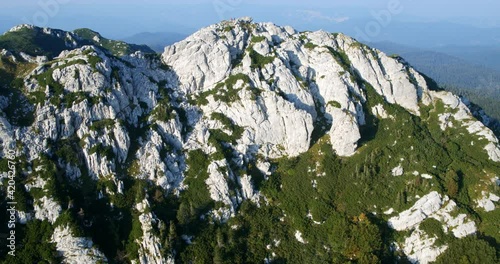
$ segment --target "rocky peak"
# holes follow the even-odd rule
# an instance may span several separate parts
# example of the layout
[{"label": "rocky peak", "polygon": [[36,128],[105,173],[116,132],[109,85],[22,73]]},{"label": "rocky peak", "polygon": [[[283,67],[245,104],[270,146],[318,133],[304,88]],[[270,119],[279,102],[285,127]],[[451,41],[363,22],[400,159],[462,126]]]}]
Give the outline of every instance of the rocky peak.
[{"label": "rocky peak", "polygon": [[[353,155],[358,141],[361,137],[359,127],[364,125],[364,114],[362,107],[365,100],[365,83],[371,86],[390,103],[399,105],[419,116],[419,103],[428,105],[431,101],[426,82],[422,76],[403,62],[388,57],[380,51],[372,49],[343,34],[331,34],[323,31],[311,32],[297,32],[289,27],[282,27],[269,23],[253,23],[249,17],[222,22],[203,29],[184,40],[166,48],[162,56],[164,63],[172,67],[178,76],[183,92],[199,98],[211,93],[218,93],[221,87],[234,88],[222,85],[239,76],[244,76],[237,93],[240,98],[244,98],[244,89],[259,93],[266,92],[287,102],[310,115],[309,127],[319,123],[318,117],[322,118],[325,127],[330,127],[335,119],[336,125],[328,131],[333,145],[339,155],[346,156]],[[295,155],[307,149],[308,143],[301,147],[294,146],[286,153]],[[309,142],[313,129],[309,129],[304,136]],[[249,127],[248,122],[240,125]],[[257,104],[257,100],[248,104]],[[219,102],[217,107],[224,107]],[[232,120],[240,118],[231,116]]]}]

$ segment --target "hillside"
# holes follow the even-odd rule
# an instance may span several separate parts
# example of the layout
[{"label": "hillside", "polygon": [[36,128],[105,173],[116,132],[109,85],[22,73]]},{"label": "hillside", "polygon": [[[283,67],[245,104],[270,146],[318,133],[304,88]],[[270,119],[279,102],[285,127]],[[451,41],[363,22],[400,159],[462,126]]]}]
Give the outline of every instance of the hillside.
[{"label": "hillside", "polygon": [[[432,77],[439,85],[447,90],[459,95],[466,97],[477,104],[484,109],[487,114],[495,119],[500,120],[500,108],[497,98],[500,98],[500,71],[486,67],[477,65],[459,58],[442,53],[445,52],[444,47],[442,52],[429,51],[387,42],[381,43],[371,43],[372,46],[380,49],[388,54],[396,54],[402,57],[418,70]],[[446,52],[459,52],[452,49]]]},{"label": "hillside", "polygon": [[[498,263],[500,210],[499,206],[500,141],[488,127],[488,117],[472,104],[449,92],[440,90],[434,82],[414,69],[402,59],[390,57],[345,35],[321,31],[303,32],[269,23],[255,23],[248,17],[209,26],[166,48],[160,55],[125,49],[126,54],[116,55],[98,40],[88,44],[50,48],[41,41],[32,56],[22,60],[25,46],[1,46],[0,113],[1,171],[8,178],[9,162],[16,161],[15,193],[8,193],[9,179],[4,178],[1,186],[2,211],[7,212],[8,202],[16,201],[16,258],[8,255],[8,248],[0,249],[2,261],[9,263],[376,263],[457,263],[465,257],[473,263]],[[51,35],[52,29],[24,28]],[[1,225],[0,233],[10,233],[8,225]],[[0,221],[7,223],[10,216],[1,214]],[[61,32],[64,37],[74,33]]]},{"label": "hillside", "polygon": [[100,34],[89,29],[78,29],[73,32],[67,32],[62,30],[36,27],[29,25],[21,25],[13,28],[4,34],[0,36],[0,48],[17,54],[22,53],[31,56],[44,56],[51,60],[65,50],[70,50],[88,45],[92,45],[103,48],[109,52],[116,56],[120,56],[138,51],[149,53],[155,53],[152,49],[144,45],[129,44],[121,41],[110,40],[102,37]]}]

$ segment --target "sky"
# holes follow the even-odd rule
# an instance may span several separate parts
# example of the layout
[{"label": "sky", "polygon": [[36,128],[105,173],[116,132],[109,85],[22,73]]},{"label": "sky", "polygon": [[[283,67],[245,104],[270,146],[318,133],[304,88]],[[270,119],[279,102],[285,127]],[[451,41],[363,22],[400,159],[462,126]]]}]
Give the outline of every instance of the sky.
[{"label": "sky", "polygon": [[496,14],[500,8],[500,0],[478,0],[474,1],[454,0],[353,0],[349,1],[341,0],[273,0],[134,0],[17,0],[0,3],[0,31],[4,32],[15,25],[25,23],[69,30],[86,27],[91,28],[110,38],[122,38],[141,32],[173,32],[189,34],[202,27],[233,17],[250,16],[259,22],[272,22],[282,25],[290,25],[300,30],[314,30],[323,29],[328,31],[341,32],[369,39],[371,35],[376,35],[376,40],[394,34],[391,29],[409,23],[446,23],[466,26],[471,28],[500,28],[500,17]]}]

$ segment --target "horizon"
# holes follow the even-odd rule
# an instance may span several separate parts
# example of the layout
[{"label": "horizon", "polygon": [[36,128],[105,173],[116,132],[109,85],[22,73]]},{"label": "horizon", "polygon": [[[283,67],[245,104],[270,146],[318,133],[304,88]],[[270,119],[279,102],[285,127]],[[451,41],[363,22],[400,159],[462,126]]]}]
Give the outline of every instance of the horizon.
[{"label": "horizon", "polygon": [[[118,5],[116,0],[100,1],[91,0],[84,3],[67,0],[54,0],[40,1],[34,4],[26,0],[4,3],[4,7],[0,12],[0,30],[4,32],[18,24],[31,24],[36,26],[56,28],[70,31],[80,28],[89,28],[110,39],[123,39],[141,33],[155,33],[162,32],[189,35],[201,28],[228,19],[249,16],[257,22],[272,22],[281,26],[289,25],[300,31],[311,30],[325,30],[331,32],[340,32],[365,41],[388,41],[404,44],[405,40],[412,44],[414,36],[406,36],[405,29],[416,36],[425,24],[443,28],[443,31],[453,31],[446,38],[451,39],[460,34],[461,28],[473,32],[487,31],[482,35],[489,34],[488,30],[500,31],[500,19],[495,14],[500,4],[489,0],[478,1],[484,4],[466,3],[454,8],[451,0],[446,0],[439,3],[433,3],[429,0],[414,2],[407,0],[388,0],[384,1],[344,3],[340,1],[313,1],[306,4],[299,1],[277,1],[270,3],[261,0],[250,2],[242,0],[207,0],[171,1],[166,4],[156,0],[144,0],[139,2],[123,1]],[[500,37],[493,36],[492,45],[500,44]],[[439,40],[431,45],[440,45]],[[417,25],[421,28],[413,29]]]}]

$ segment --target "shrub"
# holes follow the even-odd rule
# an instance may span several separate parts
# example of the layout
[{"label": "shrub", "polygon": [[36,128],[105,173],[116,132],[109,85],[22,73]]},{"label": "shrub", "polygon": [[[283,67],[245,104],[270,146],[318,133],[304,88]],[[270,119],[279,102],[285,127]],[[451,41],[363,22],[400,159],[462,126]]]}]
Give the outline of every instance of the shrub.
[{"label": "shrub", "polygon": [[250,78],[244,74],[240,73],[238,74],[229,76],[224,83],[222,82],[216,85],[214,89],[200,94],[197,101],[198,104],[204,105],[208,104],[207,97],[211,95],[213,96],[215,100],[220,101],[227,103],[231,103],[240,100],[240,98],[238,94],[241,89],[235,89],[234,87],[239,80],[241,80],[246,84],[250,84]]},{"label": "shrub", "polygon": [[89,56],[88,58],[88,62],[91,66],[94,71],[97,71],[97,65],[98,63],[102,63],[103,62],[102,58],[101,58],[97,56]]},{"label": "shrub", "polygon": [[316,48],[317,46],[318,48],[318,46],[311,42],[309,42],[305,44],[304,47],[310,50],[312,50]]},{"label": "shrub", "polygon": [[111,146],[105,146],[101,143],[100,143],[90,148],[89,153],[91,155],[96,153],[100,156],[103,157],[107,157],[108,160],[111,161],[115,158],[115,155]]},{"label": "shrub", "polygon": [[446,235],[443,230],[443,228],[441,222],[433,218],[426,218],[419,226],[419,228],[426,233],[429,237],[433,237],[437,238],[435,245],[440,246],[438,245],[443,245],[446,241]]},{"label": "shrub", "polygon": [[209,177],[207,171],[210,161],[208,156],[201,150],[194,150],[189,153],[187,160],[188,169],[186,172],[185,184],[190,187],[181,193],[179,208],[177,214],[177,220],[184,231],[191,233],[197,230],[201,227],[199,224],[202,220],[198,217],[207,213],[213,207],[214,203],[210,196],[205,180]]},{"label": "shrub", "polygon": [[233,134],[230,136],[220,130],[211,130],[211,137],[213,137],[216,141],[221,142],[231,143],[235,144],[237,139],[240,139],[244,131],[245,130],[241,127],[237,125],[229,118],[223,114],[215,112],[211,114],[212,119],[220,121],[226,129],[230,130]]},{"label": "shrub", "polygon": [[156,120],[166,122],[171,119],[175,118],[175,113],[173,112],[174,110],[171,106],[170,102],[170,98],[167,92],[167,88],[160,88],[161,99],[159,100],[157,105],[153,110],[150,115]]},{"label": "shrub", "polygon": [[253,36],[251,40],[252,43],[258,43],[263,41],[266,40],[266,37],[262,36]]},{"label": "shrub", "polygon": [[79,164],[79,159],[77,154],[73,149],[70,143],[69,142],[65,142],[61,144],[61,146],[56,150],[56,154],[59,158],[63,159],[66,162],[72,165],[76,165]]},{"label": "shrub", "polygon": [[61,259],[57,253],[55,244],[50,242],[53,232],[53,228],[49,222],[35,219],[36,220],[29,221],[26,227],[15,233],[19,238],[17,239],[22,239],[19,243],[16,253],[16,257],[5,257],[9,260],[4,263],[22,264],[23,263],[60,263]]},{"label": "shrub", "polygon": [[339,102],[335,101],[330,101],[326,104],[336,108],[341,108],[341,104]]},{"label": "shrub", "polygon": [[273,62],[275,58],[274,56],[270,57],[261,55],[261,54],[257,52],[252,48],[250,48],[249,51],[250,56],[251,60],[251,68],[254,69],[260,69],[265,66],[265,65]]},{"label": "shrub", "polygon": [[78,104],[83,101],[89,98],[90,96],[91,95],[87,92],[70,92],[63,96],[62,102],[64,103],[67,108],[71,108],[73,105]]},{"label": "shrub", "polygon": [[51,92],[53,97],[57,97],[63,94],[64,90],[64,87],[58,82],[54,80],[52,76],[53,72],[53,69],[50,69],[45,72],[37,76],[36,77],[37,80],[39,84],[42,88],[43,89],[48,86],[49,87],[49,91]]},{"label": "shrub", "polygon": [[346,53],[340,50],[338,50],[338,51],[331,47],[327,47],[327,48],[332,56],[345,71],[350,72],[351,65],[352,65]]},{"label": "shrub", "polygon": [[487,242],[476,238],[477,237],[469,236],[462,239],[458,239],[450,244],[448,249],[441,255],[437,259],[435,263],[437,264],[454,263],[489,263],[493,264],[495,263],[499,263],[498,255],[494,247],[490,246]]},{"label": "shrub", "polygon": [[89,126],[90,130],[97,131],[101,131],[106,128],[108,128],[108,129],[114,126],[115,125],[115,121],[112,119],[102,119],[104,120],[95,121]]}]

